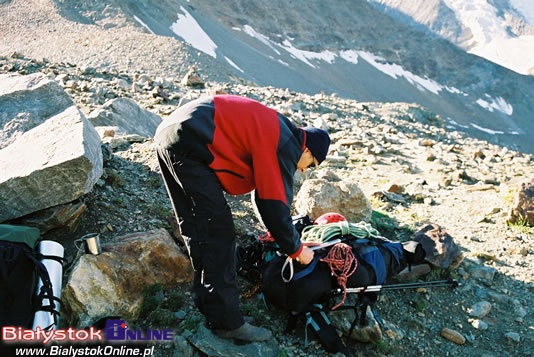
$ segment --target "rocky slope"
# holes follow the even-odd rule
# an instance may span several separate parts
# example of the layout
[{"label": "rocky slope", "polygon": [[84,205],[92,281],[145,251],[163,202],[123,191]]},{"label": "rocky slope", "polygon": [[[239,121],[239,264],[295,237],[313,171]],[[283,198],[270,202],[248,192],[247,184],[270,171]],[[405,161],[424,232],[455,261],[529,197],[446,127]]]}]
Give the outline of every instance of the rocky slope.
[{"label": "rocky slope", "polygon": [[[355,355],[444,356],[449,354],[471,356],[531,356],[534,339],[534,312],[530,306],[534,293],[534,276],[531,270],[534,251],[533,229],[520,225],[509,226],[505,222],[516,184],[534,175],[532,157],[446,130],[443,119],[414,104],[361,102],[320,94],[313,96],[270,87],[255,87],[208,81],[208,89],[191,89],[169,79],[161,88],[169,99],[158,96],[150,84],[142,85],[141,80],[152,79],[149,73],[84,72],[75,65],[33,61],[28,59],[1,57],[0,71],[27,73],[39,71],[58,80],[81,109],[88,114],[113,97],[128,97],[157,114],[166,116],[185,98],[194,97],[223,88],[229,93],[249,96],[281,111],[300,124],[312,124],[328,128],[334,141],[328,160],[316,171],[297,178],[296,190],[304,179],[327,176],[349,178],[359,185],[371,200],[375,210],[373,224],[385,235],[393,239],[408,240],[416,230],[428,223],[437,223],[449,232],[467,257],[455,272],[435,270],[425,279],[436,279],[452,274],[462,285],[455,290],[433,289],[418,292],[410,291],[383,294],[377,310],[385,322],[384,337],[379,343],[365,344],[346,340]],[[163,227],[172,230],[169,220],[171,208],[159,175],[151,139],[118,137],[110,145],[113,153],[105,158],[104,174],[93,190],[82,199],[88,207],[75,231],[51,231],[46,237],[61,241],[67,248],[67,258],[72,263],[77,256],[72,241],[87,233],[100,231],[103,241],[110,242],[125,234]],[[202,347],[198,339],[201,319],[193,307],[185,284],[176,291],[158,292],[163,307],[168,296],[181,295],[182,305],[165,310],[177,317],[167,320],[148,314],[137,324],[147,327],[171,321],[181,332],[174,345],[157,346],[157,356],[181,355]],[[304,349],[301,329],[292,334],[284,334],[285,314],[275,309],[266,309],[255,294],[245,295],[252,287],[250,282],[240,279],[243,290],[243,309],[254,316],[259,323],[272,329],[284,353],[291,356],[328,355],[316,342]],[[245,246],[264,231],[254,216],[248,197],[227,197],[233,209],[241,244]],[[464,345],[457,345],[441,337],[439,332],[445,327],[457,331],[468,340]],[[473,309],[482,301],[492,308],[485,317],[474,317]],[[394,183],[405,190],[396,195],[382,193]],[[219,355],[231,355],[224,345]]]},{"label": "rocky slope", "polygon": [[[533,78],[519,75],[476,56],[470,55],[448,42],[417,30],[378,11],[366,1],[309,2],[304,6],[298,2],[276,1],[272,2],[231,0],[219,1],[164,1],[156,3],[142,1],[80,2],[72,1],[13,1],[3,2],[0,20],[0,53],[7,55],[14,51],[39,59],[44,57],[56,62],[70,62],[100,68],[134,71],[145,70],[160,76],[181,76],[193,62],[200,64],[213,80],[247,81],[312,94],[322,91],[361,101],[415,102],[441,115],[452,128],[515,150],[533,152],[531,114],[533,106],[530,95],[534,90]],[[213,42],[210,50],[185,45],[182,38],[171,29],[179,19],[190,21],[186,27],[196,26]]]}]

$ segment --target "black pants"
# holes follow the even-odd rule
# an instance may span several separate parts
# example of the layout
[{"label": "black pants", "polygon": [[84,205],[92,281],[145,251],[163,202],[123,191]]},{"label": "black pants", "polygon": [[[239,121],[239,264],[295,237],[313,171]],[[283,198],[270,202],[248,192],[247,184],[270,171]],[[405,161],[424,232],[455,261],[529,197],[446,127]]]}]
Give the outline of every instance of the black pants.
[{"label": "black pants", "polygon": [[194,272],[193,290],[195,294],[195,304],[205,317],[210,328],[219,329],[235,329],[241,326],[244,322],[239,309],[239,293],[236,283],[236,249],[235,230],[231,211],[224,196],[221,184],[215,174],[207,165],[175,153],[164,150],[158,150],[158,159],[164,181],[180,226],[182,235],[186,244]]}]

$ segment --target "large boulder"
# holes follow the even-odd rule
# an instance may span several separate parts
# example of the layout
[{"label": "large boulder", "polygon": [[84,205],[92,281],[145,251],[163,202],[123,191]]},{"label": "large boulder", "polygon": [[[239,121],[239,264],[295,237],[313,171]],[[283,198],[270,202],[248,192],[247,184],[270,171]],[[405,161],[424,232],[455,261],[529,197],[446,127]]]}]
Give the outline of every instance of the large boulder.
[{"label": "large boulder", "polygon": [[518,223],[531,226],[534,226],[534,177],[530,180],[524,181],[515,195],[514,201],[509,213],[507,220],[511,223]]},{"label": "large boulder", "polygon": [[0,74],[0,149],[3,149],[12,143],[25,132],[39,125],[51,117],[63,111],[67,108],[73,105],[73,101],[60,85],[54,81],[50,80],[42,73],[34,73],[34,74],[23,76],[15,74]]},{"label": "large boulder", "polygon": [[129,320],[136,320],[139,314],[143,298],[142,293],[144,288],[155,284],[159,284],[165,287],[172,287],[182,282],[186,282],[192,279],[192,268],[188,258],[174,241],[166,230],[162,229],[146,232],[134,233],[118,238],[114,242],[102,245],[102,253],[98,255],[83,254],[74,267],[62,294],[65,317],[71,325],[85,327],[105,317],[116,316]]},{"label": "large boulder", "polygon": [[0,222],[19,217],[47,208],[73,201],[90,191],[103,172],[102,153],[99,137],[93,126],[75,106],[71,106],[43,123],[20,136],[15,142],[0,151],[0,218]]},{"label": "large boulder", "polygon": [[136,134],[145,137],[153,137],[159,124],[161,123],[161,119],[158,115],[154,114],[149,111],[142,108],[133,101],[126,98],[118,98],[107,101],[102,108],[95,110],[87,118],[96,126],[113,126],[117,127],[116,134]]},{"label": "large boulder", "polygon": [[436,224],[428,224],[415,233],[414,240],[421,243],[426,255],[425,259],[434,266],[440,268],[446,268],[455,269],[460,265],[464,257],[458,245],[454,241],[452,237],[442,228]]},{"label": "large boulder", "polygon": [[371,204],[357,184],[354,183],[347,179],[335,182],[327,180],[323,178],[311,179],[304,181],[297,195],[295,207],[298,213],[308,215],[310,218],[315,219],[324,213],[331,212],[336,212],[341,214],[348,220],[354,222],[367,221],[371,221],[372,209]]}]

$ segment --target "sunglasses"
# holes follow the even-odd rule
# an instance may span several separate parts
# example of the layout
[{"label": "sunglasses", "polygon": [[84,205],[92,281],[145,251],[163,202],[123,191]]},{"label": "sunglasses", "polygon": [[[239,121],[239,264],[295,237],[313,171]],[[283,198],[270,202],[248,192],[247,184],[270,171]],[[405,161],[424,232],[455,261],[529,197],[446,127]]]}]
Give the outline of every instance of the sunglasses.
[{"label": "sunglasses", "polygon": [[312,157],[313,159],[312,163],[307,167],[309,168],[314,168],[318,166],[318,160],[314,157]]}]

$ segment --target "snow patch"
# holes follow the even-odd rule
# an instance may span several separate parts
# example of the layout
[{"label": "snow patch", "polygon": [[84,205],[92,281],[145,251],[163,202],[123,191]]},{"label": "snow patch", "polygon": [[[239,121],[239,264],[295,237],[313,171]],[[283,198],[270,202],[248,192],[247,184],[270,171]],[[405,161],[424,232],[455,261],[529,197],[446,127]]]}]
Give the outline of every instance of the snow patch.
[{"label": "snow patch", "polygon": [[183,38],[184,40],[195,48],[215,58],[216,58],[216,51],[217,46],[196,21],[186,10],[183,6],[179,7],[184,14],[178,13],[177,21],[170,26],[170,29],[177,35]]},{"label": "snow patch", "polygon": [[243,26],[243,31],[250,36],[257,39],[261,42],[269,47],[278,55],[280,55],[280,53],[275,47],[274,49],[273,43],[268,37],[255,31],[251,26],[247,25]]},{"label": "snow patch", "polygon": [[352,50],[349,50],[345,51],[341,51],[339,56],[348,62],[355,64],[358,64],[358,55],[357,51]]},{"label": "snow patch", "polygon": [[487,97],[492,101],[490,102],[485,100],[481,98],[479,98],[476,102],[478,105],[491,112],[495,110],[497,110],[509,116],[513,114],[513,106],[508,103],[501,97],[499,97],[495,99],[491,98],[487,93],[486,96]]},{"label": "snow patch", "polygon": [[[507,30],[508,26],[503,16],[499,16],[501,12],[486,0],[442,0],[453,11],[460,22],[465,26],[470,29],[473,35],[468,52],[487,59],[495,63],[522,74],[529,74],[529,70],[534,69],[534,56],[528,55],[534,53],[534,36],[511,36]],[[534,26],[534,8],[532,0],[510,0],[510,4],[522,15],[527,23]]]},{"label": "snow patch", "polygon": [[465,125],[460,124],[455,121],[451,119],[449,119],[449,123],[454,126],[457,127],[458,127],[458,126],[466,129],[470,127]]},{"label": "snow patch", "polygon": [[149,27],[149,26],[144,23],[141,19],[134,15],[134,19],[150,32],[151,34],[155,34]]},{"label": "snow patch", "polygon": [[289,67],[289,64],[288,63],[283,61],[280,59],[278,59],[278,62],[281,63],[281,64],[286,66]]},{"label": "snow patch", "polygon": [[395,79],[398,77],[404,77],[407,81],[411,83],[420,86],[417,88],[423,88],[437,95],[444,88],[440,84],[430,79],[420,77],[408,71],[405,70],[400,66],[396,64],[383,63],[386,61],[384,59],[367,52],[361,51],[357,51],[357,54],[374,67],[389,76]]},{"label": "snow patch", "polygon": [[487,133],[493,135],[500,134],[504,134],[504,132],[502,131],[495,131],[491,129],[485,128],[477,125],[473,123],[470,123],[470,125],[479,130]]},{"label": "snow patch", "polygon": [[313,68],[316,68],[312,63],[307,60],[323,60],[331,64],[332,64],[336,56],[333,52],[329,51],[324,51],[320,53],[310,51],[300,50],[294,47],[287,38],[280,46],[296,58],[300,60]]},{"label": "snow patch", "polygon": [[244,71],[232,61],[227,57],[225,55],[224,58],[231,66],[235,68],[239,71],[243,73],[244,73]]}]

